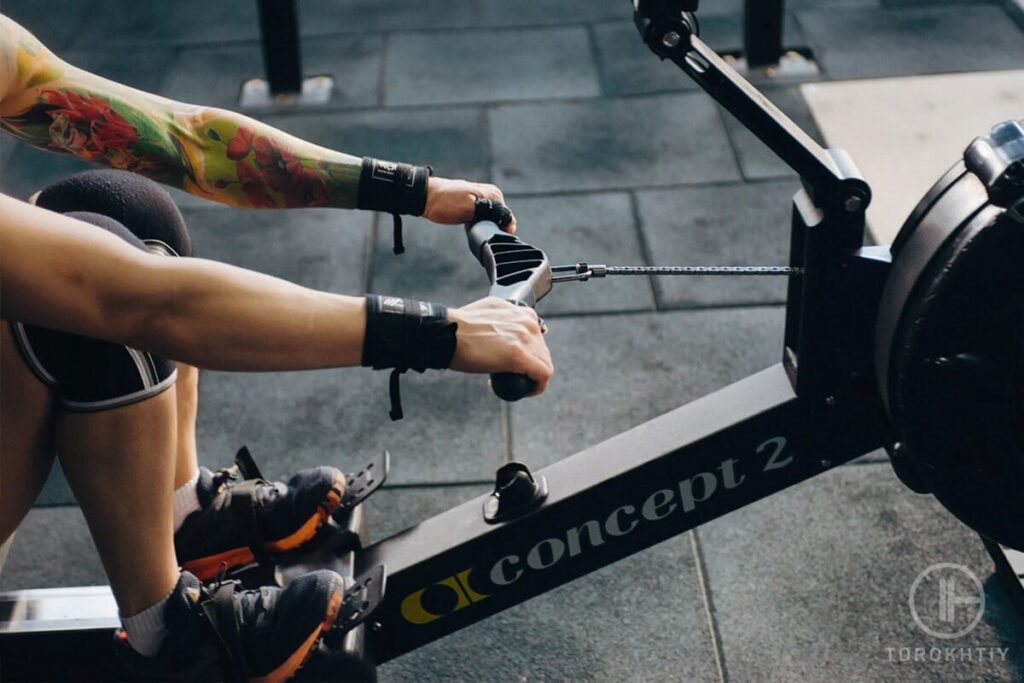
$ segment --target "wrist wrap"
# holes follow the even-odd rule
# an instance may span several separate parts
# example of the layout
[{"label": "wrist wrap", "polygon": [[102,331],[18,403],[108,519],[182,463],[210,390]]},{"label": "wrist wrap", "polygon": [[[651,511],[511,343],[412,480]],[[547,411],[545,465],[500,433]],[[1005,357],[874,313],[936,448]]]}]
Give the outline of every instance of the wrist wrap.
[{"label": "wrist wrap", "polygon": [[357,209],[375,210],[391,213],[394,219],[394,253],[399,254],[404,252],[400,214],[419,216],[423,214],[426,205],[428,180],[433,170],[428,166],[416,166],[364,157],[363,160],[357,202]]},{"label": "wrist wrap", "polygon": [[391,408],[390,415],[392,420],[402,419],[399,383],[399,376],[410,369],[421,373],[428,369],[444,369],[449,367],[455,352],[457,323],[447,320],[447,308],[442,305],[395,297],[366,295],[366,327],[361,365],[375,369],[393,369],[390,379]]}]

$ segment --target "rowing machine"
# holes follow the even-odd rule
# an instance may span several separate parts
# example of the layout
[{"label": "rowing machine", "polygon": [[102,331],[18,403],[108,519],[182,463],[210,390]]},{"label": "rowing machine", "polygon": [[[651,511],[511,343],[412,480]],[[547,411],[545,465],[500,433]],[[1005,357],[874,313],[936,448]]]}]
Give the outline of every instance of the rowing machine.
[{"label": "rowing machine", "polygon": [[[1021,477],[1021,346],[1024,324],[1019,263],[1024,250],[1024,127],[1008,122],[975,141],[950,173],[922,200],[891,247],[863,247],[865,214],[872,192],[844,151],[822,149],[698,38],[695,0],[634,0],[634,16],[643,40],[657,55],[678,65],[799,174],[803,184],[794,196],[785,326],[781,363],[536,472],[517,462],[499,469],[493,493],[465,503],[387,539],[370,545],[362,528],[309,563],[343,570],[348,577],[386,576],[386,588],[360,616],[367,624],[344,635],[345,644],[325,643],[317,674],[366,675],[372,667],[579,577],[878,448],[887,448],[897,475],[916,491],[933,493],[954,514],[996,544],[1024,548],[1023,534],[1013,523],[1024,504],[1016,494]],[[21,592],[0,597],[0,661],[5,669],[42,678],[31,657],[108,636],[115,618],[85,619],[97,596],[82,596],[61,592]],[[494,294],[530,305],[566,276],[597,276],[594,267],[577,265],[553,271],[542,251],[503,233],[493,224],[478,223],[467,230],[473,252],[489,272]],[[514,387],[502,394],[513,399],[529,385],[513,379]],[[97,648],[88,660],[95,665],[107,652]]]}]

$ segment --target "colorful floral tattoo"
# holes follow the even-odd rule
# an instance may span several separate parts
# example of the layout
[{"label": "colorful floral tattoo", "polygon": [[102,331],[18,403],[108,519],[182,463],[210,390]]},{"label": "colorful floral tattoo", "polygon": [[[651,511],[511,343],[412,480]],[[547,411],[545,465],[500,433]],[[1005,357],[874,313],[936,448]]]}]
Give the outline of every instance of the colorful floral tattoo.
[{"label": "colorful floral tattoo", "polygon": [[14,51],[15,84],[0,106],[0,128],[35,146],[144,175],[203,197],[229,204],[254,208],[355,207],[361,166],[359,158],[321,148],[233,112],[180,104],[122,86],[64,64],[13,22],[0,16],[0,58]]}]

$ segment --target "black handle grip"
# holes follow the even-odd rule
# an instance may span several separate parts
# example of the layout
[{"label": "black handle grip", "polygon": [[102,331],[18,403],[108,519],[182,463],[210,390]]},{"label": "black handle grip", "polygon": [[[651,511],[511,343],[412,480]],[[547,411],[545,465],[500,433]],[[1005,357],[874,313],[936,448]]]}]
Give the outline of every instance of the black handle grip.
[{"label": "black handle grip", "polygon": [[[498,225],[491,221],[483,220],[466,224],[468,242],[471,251],[488,273],[491,284],[490,294],[518,305],[532,306],[551,290],[551,275],[548,257],[542,251],[522,242],[519,238],[504,232]],[[491,386],[497,396],[506,401],[517,401],[532,393],[536,387],[536,382],[524,374],[508,373],[496,373],[491,375]]]},{"label": "black handle grip", "polygon": [[494,392],[498,397],[506,401],[511,402],[517,401],[529,395],[536,388],[536,382],[525,374],[507,373],[491,374],[491,385]]}]

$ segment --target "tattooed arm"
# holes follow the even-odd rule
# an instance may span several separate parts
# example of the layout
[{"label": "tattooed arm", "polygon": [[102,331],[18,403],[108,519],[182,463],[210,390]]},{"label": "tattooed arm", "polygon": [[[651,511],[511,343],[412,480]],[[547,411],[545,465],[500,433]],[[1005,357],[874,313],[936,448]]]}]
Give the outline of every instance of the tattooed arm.
[{"label": "tattooed arm", "polygon": [[[106,80],[63,62],[18,24],[0,14],[0,128],[34,146],[140,174],[217,202],[252,208],[289,208],[322,206],[356,208],[362,160],[354,156],[320,147],[233,112],[179,103]],[[457,223],[471,219],[476,197],[503,201],[502,192],[492,185],[431,177],[423,216],[438,223]]]}]

